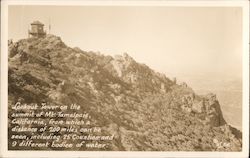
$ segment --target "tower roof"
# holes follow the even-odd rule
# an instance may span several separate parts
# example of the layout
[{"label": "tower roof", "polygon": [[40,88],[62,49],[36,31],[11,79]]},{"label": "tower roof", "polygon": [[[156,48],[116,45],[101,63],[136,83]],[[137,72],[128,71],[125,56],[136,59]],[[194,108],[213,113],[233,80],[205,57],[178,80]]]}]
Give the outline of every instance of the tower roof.
[{"label": "tower roof", "polygon": [[35,21],[30,24],[32,25],[45,25],[43,24],[39,21]]}]

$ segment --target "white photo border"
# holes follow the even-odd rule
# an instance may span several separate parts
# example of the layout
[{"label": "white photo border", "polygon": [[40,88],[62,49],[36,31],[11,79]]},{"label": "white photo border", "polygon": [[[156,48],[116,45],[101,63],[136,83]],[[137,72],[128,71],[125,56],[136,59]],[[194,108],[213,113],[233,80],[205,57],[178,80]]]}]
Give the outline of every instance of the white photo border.
[{"label": "white photo border", "polygon": [[[83,0],[79,1],[75,0],[54,0],[48,1],[36,0],[32,1],[24,0],[3,0],[1,3],[1,70],[1,95],[0,102],[1,100],[0,115],[1,118],[0,123],[0,157],[23,157],[27,158],[32,157],[99,157],[229,157],[248,157],[249,153],[249,1],[245,0],[233,1],[234,0],[222,1],[155,1],[149,0],[133,1],[129,0],[125,1],[97,1]],[[8,151],[8,131],[7,133],[8,125],[8,110],[8,52],[8,46],[7,42],[8,36],[8,5],[46,5],[69,6],[134,6],[154,6],[197,7],[242,7],[243,23],[242,34],[243,40],[242,44],[243,52],[242,58],[243,64],[243,90],[242,123],[242,131],[243,135],[242,142],[242,152],[150,152],[144,151],[140,152],[122,151],[55,151]]]}]

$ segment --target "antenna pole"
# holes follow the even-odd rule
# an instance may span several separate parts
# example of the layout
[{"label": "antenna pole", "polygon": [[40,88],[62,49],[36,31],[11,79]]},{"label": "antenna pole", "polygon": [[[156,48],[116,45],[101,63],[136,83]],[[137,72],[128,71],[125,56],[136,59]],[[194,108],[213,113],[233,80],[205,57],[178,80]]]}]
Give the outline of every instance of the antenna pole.
[{"label": "antenna pole", "polygon": [[49,35],[51,30],[51,26],[50,17],[49,19]]},{"label": "antenna pole", "polygon": [[27,25],[28,34],[28,38],[30,38],[29,27],[29,25]]}]

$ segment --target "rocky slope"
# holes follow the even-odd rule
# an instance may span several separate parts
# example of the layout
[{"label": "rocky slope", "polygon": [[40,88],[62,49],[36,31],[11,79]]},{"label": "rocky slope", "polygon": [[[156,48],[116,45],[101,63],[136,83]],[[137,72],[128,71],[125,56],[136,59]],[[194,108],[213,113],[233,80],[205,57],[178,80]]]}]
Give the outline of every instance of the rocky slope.
[{"label": "rocky slope", "polygon": [[[196,94],[189,86],[184,83],[180,85],[168,78],[163,74],[158,73],[143,64],[138,63],[127,54],[116,56],[106,56],[92,52],[87,52],[83,51],[78,48],[71,48],[66,46],[59,37],[52,35],[48,35],[44,38],[36,38],[22,39],[17,42],[9,44],[9,70],[8,74],[9,80],[9,105],[12,105],[19,101],[23,103],[36,103],[47,102],[55,104],[68,104],[75,103],[81,106],[81,112],[88,112],[92,117],[94,126],[99,126],[103,128],[103,133],[114,134],[114,139],[105,150],[146,151],[240,151],[242,145],[241,136],[241,132],[227,124],[224,119],[220,106],[215,94],[208,94],[203,96]],[[11,114],[11,108],[9,108],[9,114]]]}]

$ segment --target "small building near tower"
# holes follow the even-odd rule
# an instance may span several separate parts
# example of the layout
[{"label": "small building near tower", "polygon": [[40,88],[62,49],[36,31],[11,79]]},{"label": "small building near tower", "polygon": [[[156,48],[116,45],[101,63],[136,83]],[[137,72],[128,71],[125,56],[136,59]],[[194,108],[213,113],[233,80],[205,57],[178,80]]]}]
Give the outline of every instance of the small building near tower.
[{"label": "small building near tower", "polygon": [[44,30],[44,24],[43,24],[39,21],[35,21],[31,23],[31,30],[28,30],[29,37],[37,37],[35,38],[45,37],[46,33]]}]

